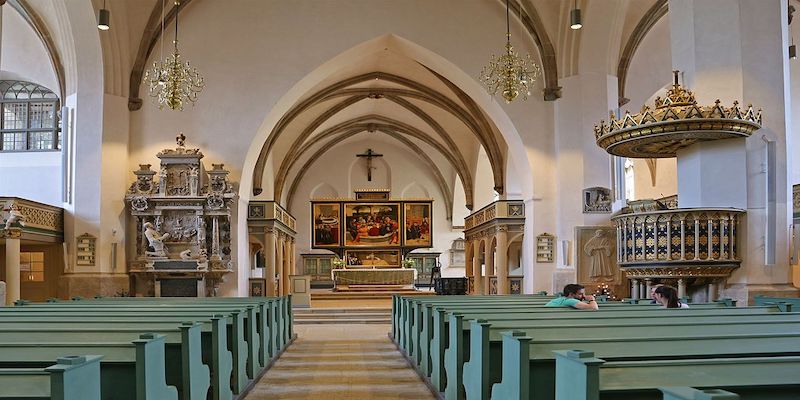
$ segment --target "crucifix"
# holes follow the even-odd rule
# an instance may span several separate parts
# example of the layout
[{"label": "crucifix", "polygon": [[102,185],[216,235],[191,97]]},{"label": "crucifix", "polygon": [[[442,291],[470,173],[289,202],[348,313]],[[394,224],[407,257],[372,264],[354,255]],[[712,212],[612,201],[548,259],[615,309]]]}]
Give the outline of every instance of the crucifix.
[{"label": "crucifix", "polygon": [[371,181],[371,172],[374,167],[372,167],[372,159],[376,157],[381,157],[384,155],[376,153],[371,149],[368,149],[365,153],[361,154],[357,154],[357,157],[365,157],[367,160],[367,165],[368,181]]}]

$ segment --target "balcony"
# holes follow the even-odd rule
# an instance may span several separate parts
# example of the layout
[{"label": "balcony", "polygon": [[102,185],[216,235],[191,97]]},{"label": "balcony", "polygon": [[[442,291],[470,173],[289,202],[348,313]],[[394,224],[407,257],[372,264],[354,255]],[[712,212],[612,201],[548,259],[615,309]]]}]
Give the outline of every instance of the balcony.
[{"label": "balcony", "polygon": [[524,224],[525,212],[524,202],[520,200],[500,200],[494,202],[471,214],[465,220],[465,231],[470,231],[488,223],[500,220],[510,220],[507,222],[512,222],[515,220],[521,220]]},{"label": "balcony", "polygon": [[616,224],[617,238],[617,260],[621,268],[629,278],[721,278],[729,276],[732,271],[740,266],[741,261],[738,255],[738,224],[745,214],[744,210],[731,208],[684,208],[651,211],[631,212],[612,217],[612,221]]}]

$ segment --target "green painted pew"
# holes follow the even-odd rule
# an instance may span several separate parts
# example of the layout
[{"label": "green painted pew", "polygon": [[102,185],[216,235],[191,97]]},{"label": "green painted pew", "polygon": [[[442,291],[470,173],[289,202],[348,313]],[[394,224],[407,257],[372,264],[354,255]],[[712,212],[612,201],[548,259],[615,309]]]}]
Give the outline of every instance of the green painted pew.
[{"label": "green painted pew", "polygon": [[718,389],[706,389],[702,390],[689,387],[661,387],[657,388],[663,393],[663,400],[740,400],[740,398],[737,394]]},{"label": "green painted pew", "polygon": [[[436,307],[429,325],[426,318],[423,333],[423,344],[430,333],[430,346],[420,346],[423,351],[428,350],[427,356],[421,358],[430,362],[430,368],[425,375],[430,376],[431,384],[440,391],[444,391],[446,384],[445,357],[448,350],[457,349],[464,354],[464,358],[468,357],[470,338],[470,319],[490,319],[495,322],[508,321],[547,321],[557,323],[579,320],[596,323],[603,323],[611,318],[657,318],[662,321],[666,318],[704,318],[708,317],[721,318],[725,317],[738,319],[744,316],[773,314],[781,315],[777,307],[722,308],[712,308],[708,309],[698,308],[675,310],[646,307],[638,310],[620,309],[606,310],[594,312],[586,312],[561,308],[549,308],[527,311],[498,314],[495,310],[459,313],[453,313]],[[462,324],[449,324],[452,316],[458,317]],[[425,368],[422,362],[421,368]]]},{"label": "green painted pew", "polygon": [[783,304],[787,304],[791,306],[796,310],[800,310],[800,298],[792,298],[770,297],[758,295],[754,299],[755,305],[768,305]]},{"label": "green painted pew", "polygon": [[[674,337],[692,337],[700,334],[716,336],[724,335],[779,334],[800,334],[800,314],[789,315],[783,313],[773,315],[784,318],[767,321],[762,316],[750,317],[740,317],[740,321],[715,322],[714,317],[706,317],[700,326],[697,322],[679,322],[678,317],[663,317],[660,323],[647,323],[636,319],[624,318],[602,321],[593,325],[581,320],[557,323],[522,321],[499,323],[489,323],[483,320],[470,320],[469,361],[464,362],[455,351],[449,353],[445,364],[451,368],[447,370],[448,385],[463,383],[467,398],[488,400],[491,385],[501,381],[500,371],[507,366],[503,362],[503,333],[510,331],[540,340],[591,337],[646,337],[655,331],[654,327],[658,327],[656,334],[665,340]],[[463,362],[462,370],[457,370],[457,361]],[[452,372],[463,374],[463,379],[458,379]],[[741,349],[732,349],[737,352]]]},{"label": "green painted pew", "polygon": [[[399,345],[411,358],[418,358],[416,343],[419,338],[415,336],[422,335],[422,328],[425,319],[429,319],[431,315],[424,315],[432,305],[410,302],[410,311],[405,313],[405,318],[401,318],[401,324]],[[497,313],[507,313],[512,312],[525,313],[529,310],[537,310],[544,309],[546,313],[553,308],[545,308],[544,304],[538,303],[531,304],[520,302],[488,301],[484,303],[469,302],[465,303],[439,303],[434,306],[447,310],[460,311],[483,309]],[[601,311],[616,310],[623,310],[660,309],[660,305],[652,305],[648,304],[636,305],[617,303],[610,303],[601,307]],[[730,302],[695,303],[692,308],[709,308],[730,307]]]},{"label": "green painted pew", "polygon": [[39,367],[52,364],[52,360],[66,354],[98,354],[104,356],[101,365],[101,391],[103,400],[178,400],[178,392],[176,387],[166,385],[165,356],[165,339],[163,335],[145,334],[131,342],[113,342],[107,341],[81,344],[52,342],[48,343],[0,343],[0,368]]},{"label": "green painted pew", "polygon": [[[223,333],[227,340],[227,347],[232,356],[233,371],[231,381],[231,385],[234,393],[241,393],[247,385],[248,379],[248,351],[253,349],[247,343],[245,334],[243,313],[235,312],[226,317],[219,315],[209,317],[203,312],[159,312],[155,313],[151,312],[118,313],[108,312],[98,313],[66,311],[51,314],[39,312],[26,313],[21,308],[19,312],[3,315],[0,320],[7,323],[16,322],[34,322],[57,323],[71,322],[104,326],[115,326],[119,324],[129,324],[170,323],[176,326],[185,321],[190,320],[203,323],[204,343],[218,343]],[[223,321],[227,329],[223,329],[215,323],[215,319]],[[258,371],[249,371],[255,376]],[[215,325],[217,332],[215,336]]]},{"label": "green painted pew", "polygon": [[[681,359],[711,357],[735,357],[755,355],[800,355],[800,332],[776,334],[735,334],[711,335],[700,333],[690,336],[660,335],[656,333],[640,337],[624,336],[622,332],[610,337],[589,337],[550,339],[539,339],[526,336],[521,332],[510,331],[503,333],[502,357],[503,361],[501,382],[492,386],[491,399],[515,400],[524,399],[550,400],[555,398],[555,361],[553,351],[578,348],[592,351],[597,355],[614,361],[635,359],[648,360]],[[787,349],[798,349],[797,353],[787,353]],[[665,382],[661,385],[673,383]],[[715,386],[712,382],[709,386]]]},{"label": "green painted pew", "polygon": [[85,303],[133,304],[150,303],[163,304],[181,304],[185,303],[202,305],[209,304],[251,304],[256,305],[267,304],[268,315],[262,318],[262,313],[259,309],[259,317],[268,329],[263,332],[259,330],[260,335],[276,326],[278,331],[282,332],[282,336],[277,336],[270,333],[269,337],[274,341],[271,345],[270,354],[274,356],[276,349],[282,349],[294,336],[291,309],[291,296],[283,297],[250,297],[244,298],[234,297],[224,298],[220,297],[210,298],[173,298],[131,297],[99,297],[92,300],[80,299]]},{"label": "green painted pew", "polygon": [[60,357],[56,360],[56,364],[45,368],[0,368],[0,399],[41,399],[64,400],[101,400],[100,373],[100,362],[101,356],[87,355],[85,356],[70,356]]},{"label": "green painted pew", "polygon": [[[529,308],[540,308],[544,306],[544,302],[535,301],[531,302],[517,301],[505,301],[495,299],[477,302],[473,301],[449,302],[434,302],[423,300],[418,301],[413,299],[405,303],[406,310],[401,312],[399,335],[399,342],[402,349],[413,354],[415,350],[413,346],[413,334],[421,333],[421,319],[431,317],[423,315],[429,308],[434,307],[456,311],[479,308],[484,309],[490,309],[505,312],[524,312]],[[621,303],[608,303],[601,306],[601,311],[623,309],[642,309],[635,307],[660,308],[660,305],[644,304],[636,305]],[[710,303],[703,303],[693,304],[693,308],[707,308],[730,307],[735,306],[735,302],[727,300]]]},{"label": "green painted pew", "polygon": [[398,339],[401,333],[397,329],[407,320],[412,304],[426,304],[430,305],[462,303],[504,302],[523,303],[545,303],[553,298],[553,296],[527,295],[523,296],[485,295],[445,296],[440,297],[428,296],[420,297],[393,295],[392,300],[392,336]]},{"label": "green painted pew", "polygon": [[[551,307],[517,308],[501,312],[495,308],[488,309],[460,307],[457,314],[461,315],[466,319],[489,318],[493,320],[528,320],[535,317],[554,318],[571,318],[579,315],[583,316],[600,318],[609,317],[626,317],[633,318],[641,316],[655,315],[664,316],[664,311],[672,312],[676,310],[664,310],[658,307],[644,306],[631,306],[595,311],[582,311]],[[411,339],[417,338],[411,343],[430,343],[429,346],[417,345],[420,351],[416,353],[413,346],[410,352],[406,352],[410,359],[418,365],[423,365],[429,361],[434,365],[432,373],[437,373],[436,366],[443,369],[444,349],[450,345],[447,338],[464,336],[465,344],[469,339],[469,325],[465,324],[459,329],[460,335],[449,334],[449,310],[437,307],[432,310],[425,309],[422,315],[422,329],[418,336],[414,335]],[[684,309],[680,315],[742,315],[769,312],[778,312],[777,307],[747,308],[736,308],[732,307],[722,308],[712,304],[707,308],[700,307],[689,309]],[[441,381],[441,373],[431,380]]]},{"label": "green painted pew", "polygon": [[[418,335],[421,331],[422,325],[421,321],[423,317],[422,313],[427,309],[429,305],[441,308],[447,310],[459,311],[466,310],[482,310],[493,311],[497,313],[515,311],[524,313],[528,310],[541,310],[537,312],[550,312],[555,308],[549,307],[544,307],[545,302],[535,302],[531,303],[519,301],[514,301],[508,302],[500,300],[485,301],[487,302],[439,303],[441,304],[423,304],[411,301],[401,311],[400,328],[400,335],[399,342],[401,349],[405,350],[410,356],[414,356],[416,350],[413,346],[414,340],[413,335]],[[657,306],[651,305],[642,305],[616,304],[604,309],[637,310],[644,308],[658,308]],[[710,303],[709,307],[719,307],[719,305]]]},{"label": "green painted pew", "polygon": [[253,305],[257,307],[259,324],[258,333],[269,339],[263,342],[269,344],[267,358],[260,360],[264,366],[272,358],[283,349],[294,336],[291,309],[291,296],[272,298],[259,297],[247,298],[201,298],[197,299],[169,298],[171,299],[140,297],[101,298],[93,300],[80,300],[89,304],[157,304],[161,305],[180,304],[187,304],[204,306],[211,305]]},{"label": "green painted pew", "polygon": [[127,306],[101,305],[93,306],[86,304],[69,303],[64,305],[38,304],[22,307],[0,308],[0,318],[10,315],[20,315],[24,313],[33,315],[37,314],[43,316],[56,313],[61,314],[70,312],[77,316],[86,315],[102,315],[110,317],[126,314],[131,315],[165,315],[180,318],[184,321],[192,321],[196,317],[200,317],[207,321],[214,315],[220,313],[231,313],[238,312],[244,314],[244,340],[247,350],[247,360],[246,364],[247,374],[250,379],[255,379],[262,367],[259,360],[264,358],[264,354],[259,354],[260,349],[266,353],[267,349],[259,344],[262,339],[257,332],[256,308],[252,305],[242,306],[218,306],[210,305],[206,307],[198,306],[173,306],[163,305],[159,306],[133,305]]},{"label": "green painted pew", "polygon": [[595,357],[593,352],[580,350],[555,351],[556,363],[556,400],[587,400],[610,399],[643,400],[660,399],[657,388],[665,385],[702,386],[728,389],[733,390],[748,400],[768,400],[797,399],[800,392],[800,356],[776,357],[711,358],[698,359],[629,361],[609,362]]},{"label": "green painted pew", "polygon": [[232,368],[230,353],[222,342],[212,347],[218,349],[216,354],[211,354],[206,357],[217,361],[212,368],[203,363],[203,348],[199,323],[187,323],[157,327],[151,324],[142,324],[136,327],[122,328],[117,327],[89,328],[77,324],[66,326],[49,322],[42,324],[30,323],[16,324],[0,321],[0,343],[11,344],[18,342],[47,344],[51,342],[80,344],[87,342],[101,342],[105,341],[120,342],[135,340],[140,334],[146,332],[165,336],[167,384],[177,387],[182,399],[189,400],[206,400],[212,380],[211,371],[213,369],[213,399],[232,399],[230,380]]},{"label": "green painted pew", "polygon": [[[103,335],[127,335],[147,332],[165,334],[168,349],[178,338],[167,333],[179,329],[180,322],[161,322],[143,321],[140,317],[129,321],[115,320],[89,321],[48,317],[44,320],[23,321],[4,319],[0,321],[0,335],[6,336],[10,334],[18,336],[20,332],[27,329],[36,330],[33,336],[48,335],[55,332],[76,332]],[[234,385],[231,385],[233,370],[233,355],[228,349],[227,331],[225,323],[225,317],[219,315],[211,318],[211,323],[203,323],[201,332],[202,362],[210,367],[211,371],[212,400],[231,399],[233,392],[240,393],[245,387],[247,383],[246,373],[242,364],[240,376],[234,376]],[[210,325],[210,331],[206,331],[206,325]],[[180,341],[188,340],[181,335]]]},{"label": "green painted pew", "polygon": [[[469,330],[469,319],[490,319],[494,321],[566,320],[571,319],[579,319],[593,321],[601,321],[620,316],[628,318],[649,318],[657,320],[667,316],[684,318],[688,320],[695,320],[712,316],[718,320],[736,320],[744,315],[778,314],[779,309],[774,306],[762,307],[711,309],[694,308],[689,312],[677,312],[673,310],[663,310],[659,308],[645,308],[631,312],[619,312],[620,310],[606,310],[595,312],[584,312],[575,310],[555,309],[560,313],[536,313],[524,311],[520,312],[515,311],[499,314],[495,312],[474,312],[456,313],[462,316],[463,324],[460,332]],[[447,310],[440,308],[433,309],[427,308],[423,314],[423,326],[418,341],[422,343],[430,343],[430,346],[419,346],[421,351],[419,364],[426,376],[432,375],[432,369],[429,365],[435,355],[442,354],[449,344],[449,316]]]}]

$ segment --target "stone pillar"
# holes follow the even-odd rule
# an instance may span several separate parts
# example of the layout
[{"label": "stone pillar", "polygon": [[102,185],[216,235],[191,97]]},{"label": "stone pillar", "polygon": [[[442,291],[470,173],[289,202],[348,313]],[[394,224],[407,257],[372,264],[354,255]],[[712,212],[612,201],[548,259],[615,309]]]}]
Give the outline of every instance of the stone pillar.
[{"label": "stone pillar", "polygon": [[[467,280],[467,284],[469,284],[469,280],[473,275],[473,265],[474,251],[473,242],[469,238],[465,238],[464,246],[465,256],[465,276]],[[468,286],[467,287],[467,294],[472,294]]]},{"label": "stone pillar", "polygon": [[266,296],[276,296],[275,289],[276,254],[275,243],[275,233],[272,228],[265,228],[264,243],[265,270],[264,272],[266,280]]},{"label": "stone pillar", "polygon": [[508,266],[508,235],[507,228],[503,226],[500,226],[496,234],[496,260],[495,267],[497,278],[497,286],[498,294],[509,294],[510,290],[509,289],[508,275],[509,271]]},{"label": "stone pillar", "polygon": [[20,244],[21,228],[9,228],[4,230],[5,244],[5,265],[6,287],[6,304],[9,305],[20,299]]},{"label": "stone pillar", "polygon": [[652,297],[651,294],[652,284],[652,280],[649,278],[645,278],[645,294],[644,298],[649,299],[653,298]]},{"label": "stone pillar", "polygon": [[495,252],[491,245],[493,237],[488,237],[484,239],[485,257],[484,256],[485,264],[484,294],[488,294],[487,295],[491,293],[491,276],[495,274]]},{"label": "stone pillar", "polygon": [[632,284],[632,289],[631,298],[637,301],[640,297],[639,282],[636,278],[631,280]]},{"label": "stone pillar", "polygon": [[677,286],[678,296],[679,298],[687,296],[686,295],[686,283],[685,279],[681,278],[680,277],[677,281],[678,288]]},{"label": "stone pillar", "polygon": [[278,275],[278,287],[277,291],[278,295],[283,295],[285,290],[284,287],[284,281],[285,277],[284,268],[284,234],[281,232],[276,232],[276,252],[275,271]]},{"label": "stone pillar", "polygon": [[[739,251],[747,256],[728,281],[742,297],[747,297],[750,285],[759,292],[785,293],[789,296],[797,292],[790,283],[789,245],[792,210],[791,175],[793,160],[787,153],[792,147],[789,63],[787,52],[789,42],[787,1],[731,0],[669,0],[669,9],[673,68],[682,71],[684,84],[693,91],[700,105],[713,105],[716,99],[729,108],[736,99],[743,107],[750,103],[763,110],[763,127],[749,138],[722,140],[698,143],[678,151],[678,191],[681,207],[736,207],[746,209],[747,215],[738,231]],[[772,163],[767,160],[768,150],[774,156]],[[766,187],[771,179],[775,187]]]},{"label": "stone pillar", "polygon": [[480,258],[481,255],[480,250],[480,246],[483,240],[478,240],[474,242],[473,267],[473,294],[483,294],[482,277],[482,266]]}]

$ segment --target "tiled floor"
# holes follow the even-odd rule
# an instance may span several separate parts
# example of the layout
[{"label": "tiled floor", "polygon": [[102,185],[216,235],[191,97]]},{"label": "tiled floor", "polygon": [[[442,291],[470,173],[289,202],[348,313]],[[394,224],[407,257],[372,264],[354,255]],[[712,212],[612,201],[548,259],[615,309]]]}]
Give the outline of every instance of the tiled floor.
[{"label": "tiled floor", "polygon": [[347,399],[416,399],[425,400],[434,398],[422,381],[408,365],[388,338],[389,325],[349,324],[345,325],[328,324],[324,325],[295,325],[298,338],[264,376],[246,398],[247,400],[302,399],[342,400]]}]

